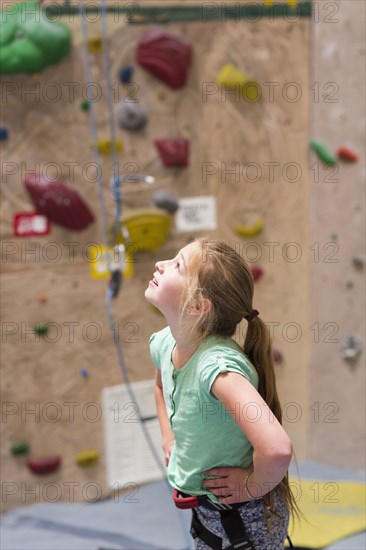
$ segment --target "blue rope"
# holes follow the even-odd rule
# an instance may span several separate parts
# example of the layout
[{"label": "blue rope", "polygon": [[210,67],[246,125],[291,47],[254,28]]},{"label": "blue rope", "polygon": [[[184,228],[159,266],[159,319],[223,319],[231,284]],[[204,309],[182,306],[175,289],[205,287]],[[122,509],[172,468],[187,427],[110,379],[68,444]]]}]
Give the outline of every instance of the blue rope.
[{"label": "blue rope", "polygon": [[116,152],[116,128],[113,109],[112,82],[110,72],[110,60],[106,19],[106,4],[105,0],[102,0],[101,5],[101,24],[103,44],[103,66],[104,78],[106,83],[109,125],[112,145],[112,168],[113,172],[112,179],[112,192],[115,202],[115,219],[116,223],[121,221],[122,211],[122,191],[119,179],[119,165]]},{"label": "blue rope", "polygon": [[[83,0],[79,0],[79,15],[81,19],[81,23],[83,36],[83,54],[84,66],[86,75],[88,95],[90,89],[93,81],[91,68],[87,46],[88,40],[88,31],[86,21],[84,4]],[[107,215],[102,180],[101,170],[97,170],[97,183],[100,205],[103,230],[103,241],[107,247],[108,245],[108,234]],[[93,156],[95,164],[99,167],[101,165],[98,147],[98,136],[94,102],[90,100],[90,114],[89,118],[90,130],[93,141]]]},{"label": "blue rope", "polygon": [[[117,222],[121,221],[122,205],[122,194],[121,185],[124,179],[119,177],[118,163],[115,144],[116,142],[116,135],[113,110],[112,88],[110,74],[109,53],[107,45],[106,16],[106,11],[105,0],[102,0],[102,30],[104,61],[104,76],[107,86],[107,92],[109,119],[109,123],[112,146],[112,156],[114,173],[111,182],[112,194],[116,203],[115,220]],[[113,294],[110,288],[106,291],[105,304],[108,317],[119,364],[129,397],[133,403],[139,404],[130,381],[118,335],[116,332],[116,323],[112,308],[112,302]],[[171,488],[167,478],[165,469],[157,452],[151,437],[143,420],[140,414],[140,407],[138,406],[138,417],[143,433],[153,457],[157,465],[161,472],[170,496],[171,494]],[[87,28],[84,16],[84,9],[83,0],[79,0],[79,13],[82,20],[84,63],[88,84],[92,82],[92,77],[89,57],[87,49],[88,35]],[[106,209],[101,178],[97,178],[99,197],[103,221],[104,239],[108,247],[108,231]],[[93,152],[97,163],[99,163],[99,156],[97,147],[98,137],[94,106],[91,101],[90,118],[90,127],[94,143]],[[187,546],[187,550],[191,549],[191,540],[188,535],[184,521],[183,515],[176,509]]]}]

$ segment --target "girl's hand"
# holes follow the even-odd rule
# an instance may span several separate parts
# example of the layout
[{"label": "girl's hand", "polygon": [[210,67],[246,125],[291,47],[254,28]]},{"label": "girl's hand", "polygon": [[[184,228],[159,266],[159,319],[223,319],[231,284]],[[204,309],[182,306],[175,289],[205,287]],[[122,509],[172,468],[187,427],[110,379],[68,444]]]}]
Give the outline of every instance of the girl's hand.
[{"label": "girl's hand", "polygon": [[216,477],[216,479],[208,479],[203,481],[203,486],[219,499],[219,502],[223,504],[232,504],[252,500],[246,492],[244,482],[246,477],[252,470],[252,468],[226,467],[222,467],[218,468],[215,468],[202,472],[206,475]]},{"label": "girl's hand", "polygon": [[170,458],[174,445],[174,439],[166,439],[168,440],[163,440],[162,446],[163,448],[165,459],[165,465],[168,466]]}]

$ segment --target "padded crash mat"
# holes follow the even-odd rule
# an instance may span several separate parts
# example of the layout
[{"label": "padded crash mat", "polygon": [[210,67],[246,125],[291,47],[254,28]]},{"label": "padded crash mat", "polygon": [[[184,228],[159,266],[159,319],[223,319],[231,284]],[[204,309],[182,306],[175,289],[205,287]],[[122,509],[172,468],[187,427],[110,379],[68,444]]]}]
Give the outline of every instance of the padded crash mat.
[{"label": "padded crash mat", "polygon": [[366,485],[361,483],[337,480],[333,481],[315,480],[299,480],[295,478],[290,478],[290,484],[297,503],[305,518],[290,523],[289,533],[293,544],[296,548],[323,548],[341,539],[366,530],[365,502],[366,496]]}]

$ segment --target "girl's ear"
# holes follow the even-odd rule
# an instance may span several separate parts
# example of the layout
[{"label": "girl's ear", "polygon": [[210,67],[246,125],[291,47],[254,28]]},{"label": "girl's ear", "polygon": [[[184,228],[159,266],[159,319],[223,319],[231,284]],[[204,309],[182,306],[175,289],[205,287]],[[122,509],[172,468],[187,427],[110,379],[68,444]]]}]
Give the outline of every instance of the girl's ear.
[{"label": "girl's ear", "polygon": [[211,301],[205,298],[201,301],[196,300],[192,300],[190,304],[187,309],[188,314],[191,315],[195,316],[210,312],[212,306]]}]

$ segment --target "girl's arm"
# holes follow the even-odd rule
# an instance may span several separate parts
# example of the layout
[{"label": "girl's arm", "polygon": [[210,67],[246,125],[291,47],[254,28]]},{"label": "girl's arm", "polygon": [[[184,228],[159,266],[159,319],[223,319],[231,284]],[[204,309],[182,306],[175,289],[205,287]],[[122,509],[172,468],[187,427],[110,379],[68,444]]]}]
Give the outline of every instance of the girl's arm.
[{"label": "girl's arm", "polygon": [[162,436],[162,445],[164,452],[166,465],[168,465],[170,457],[174,444],[174,435],[170,425],[166,409],[163,393],[161,374],[160,370],[156,368],[155,391],[155,397],[157,412],[158,417]]},{"label": "girl's arm", "polygon": [[234,468],[216,468],[207,472],[211,475],[220,475],[224,477],[231,477],[224,484],[221,479],[221,485],[213,480],[205,482],[206,487],[210,487],[211,492],[217,496],[223,496],[228,494],[228,482],[235,486],[231,498],[219,500],[224,503],[251,499],[245,490],[244,479],[253,470],[248,480],[249,493],[257,498],[267,493],[281,482],[288,469],[292,454],[292,448],[290,439],[261,396],[245,377],[237,373],[231,372],[220,374],[215,380],[212,386],[212,392],[224,405],[227,410],[238,424],[252,445],[253,449],[253,468],[248,469]]}]

